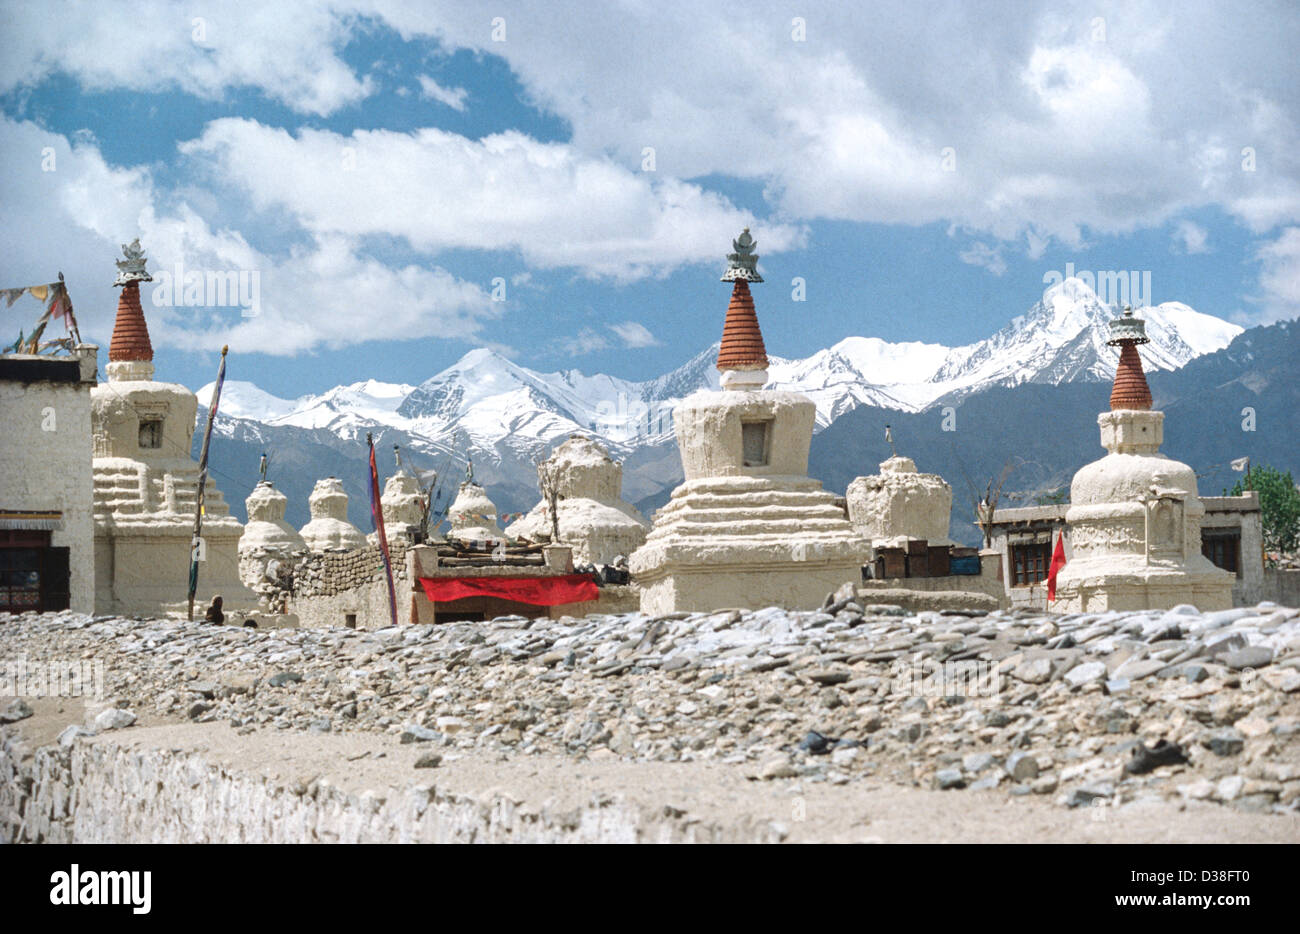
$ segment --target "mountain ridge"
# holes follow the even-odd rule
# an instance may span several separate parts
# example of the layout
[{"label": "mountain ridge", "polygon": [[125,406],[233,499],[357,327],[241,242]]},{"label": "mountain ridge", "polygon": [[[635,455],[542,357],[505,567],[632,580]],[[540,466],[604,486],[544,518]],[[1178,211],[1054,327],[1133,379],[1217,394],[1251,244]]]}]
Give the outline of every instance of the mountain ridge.
[{"label": "mountain ridge", "polygon": [[[692,392],[717,388],[714,344],[667,373],[642,382],[572,369],[551,373],[536,372],[486,348],[472,350],[451,366],[415,386],[371,379],[291,400],[277,399],[251,383],[227,382],[215,433],[244,449],[241,459],[257,464],[251,447],[261,444],[281,463],[311,464],[302,451],[284,458],[279,449],[309,446],[322,460],[309,478],[285,480],[310,492],[310,482],[343,467],[334,455],[362,441],[369,430],[389,451],[395,442],[418,467],[439,469],[447,483],[446,499],[472,459],[474,472],[504,512],[530,508],[536,499],[534,459],[559,441],[576,432],[594,436],[624,462],[625,498],[652,509],[681,477],[670,420],[674,405]],[[816,447],[823,432],[857,410],[892,414],[897,422],[995,390],[1027,385],[1066,386],[1110,379],[1118,355],[1106,343],[1106,322],[1115,315],[1083,282],[1067,279],[989,338],[957,348],[922,342],[892,343],[876,337],[848,337],[803,359],[770,358],[768,387],[807,393],[818,404]],[[1144,361],[1153,375],[1181,367],[1231,343],[1242,329],[1173,301],[1141,310],[1153,341],[1143,348]],[[247,489],[226,491],[232,502],[241,504]],[[202,406],[211,392],[210,384],[198,392]],[[295,506],[291,494],[290,522],[305,505]]]}]

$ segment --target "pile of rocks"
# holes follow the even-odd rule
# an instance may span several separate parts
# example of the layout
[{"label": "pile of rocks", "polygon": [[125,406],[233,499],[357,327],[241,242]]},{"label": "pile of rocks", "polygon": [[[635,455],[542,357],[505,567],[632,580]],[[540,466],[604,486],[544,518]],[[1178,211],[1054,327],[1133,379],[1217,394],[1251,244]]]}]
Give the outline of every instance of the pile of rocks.
[{"label": "pile of rocks", "polygon": [[[738,610],[653,617],[637,614],[405,626],[369,632],[342,629],[251,630],[160,620],[90,618],[68,613],[11,617],[0,629],[3,656],[35,662],[91,658],[104,661],[105,697],[87,712],[87,729],[121,728],[132,714],[228,723],[237,730],[386,731],[406,743],[428,743],[425,767],[458,755],[562,753],[577,757],[731,762],[757,780],[793,779],[840,784],[871,778],[940,789],[998,789],[1012,796],[1048,795],[1065,806],[1120,804],[1156,797],[1198,799],[1266,813],[1300,808],[1300,611],[1269,604],[1204,614],[1187,605],[1172,610],[1059,616],[1021,611],[907,614],[895,605],[866,605],[845,595],[822,611]],[[22,710],[0,711],[0,719],[21,719]]]}]

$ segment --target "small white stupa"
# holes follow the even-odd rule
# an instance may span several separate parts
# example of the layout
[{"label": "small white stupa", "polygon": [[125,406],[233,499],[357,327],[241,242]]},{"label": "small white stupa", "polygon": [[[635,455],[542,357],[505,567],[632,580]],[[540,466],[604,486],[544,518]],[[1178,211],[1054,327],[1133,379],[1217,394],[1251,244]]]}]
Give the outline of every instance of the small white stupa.
[{"label": "small white stupa", "polygon": [[301,530],[301,536],[310,550],[315,552],[349,550],[363,547],[368,543],[365,535],[347,521],[347,507],[349,498],[339,478],[329,477],[317,481],[309,500],[311,519]]},{"label": "small white stupa", "polygon": [[1136,347],[1148,341],[1143,321],[1127,310],[1111,323],[1111,344],[1122,347],[1110,400],[1111,410],[1100,414],[1101,443],[1109,454],[1077,471],[1071,485],[1071,504],[1066,514],[1073,552],[1057,577],[1055,609],[1066,613],[1165,608],[1189,602],[1204,612],[1231,608],[1234,575],[1218,568],[1202,555],[1200,526],[1205,509],[1198,495],[1194,470],[1158,452],[1163,439],[1164,412],[1151,410],[1152,400]]},{"label": "small white stupa", "polygon": [[835,497],[806,475],[816,411],[814,402],[803,394],[765,390],[768,362],[748,283],[762,281],[756,270],[755,242],[746,229],[735,242],[723,280],[734,282],[717,364],[721,374],[721,392],[698,392],[681,401],[673,415],[685,479],[657,515],[646,543],[631,556],[628,568],[642,589],[641,610],[649,614],[737,607],[760,608],[771,605],[802,609],[819,607],[826,593],[859,578],[870,546],[852,527]]},{"label": "small white stupa", "polygon": [[892,543],[899,539],[924,540],[934,545],[952,544],[949,535],[952,501],[952,487],[937,474],[920,474],[911,458],[895,455],[880,463],[880,474],[856,477],[848,486],[846,496],[850,520],[857,531],[877,546]]},{"label": "small white stupa", "polygon": [[505,537],[497,522],[497,509],[488,496],[484,488],[473,480],[472,463],[468,470],[466,480],[461,483],[457,496],[449,510],[448,517],[450,527],[446,537],[463,541],[500,540]]},{"label": "small white stupa", "polygon": [[[621,499],[622,466],[611,458],[605,448],[587,437],[574,435],[558,447],[541,467],[554,477],[558,495],[559,542],[573,547],[573,559],[576,564],[609,564],[619,555],[627,556],[644,543],[649,525],[637,510]],[[551,540],[553,519],[544,498],[525,516],[507,527],[506,533],[509,538],[527,538],[534,541]]]},{"label": "small white stupa", "polygon": [[269,609],[269,596],[279,590],[278,584],[286,567],[291,567],[295,559],[308,551],[307,544],[295,529],[284,520],[288,498],[273,487],[269,481],[261,480],[245,501],[248,520],[239,543],[239,566],[241,579],[250,590],[262,594],[263,606]]},{"label": "small white stupa", "polygon": [[[425,511],[425,495],[415,477],[403,468],[387,479],[381,498],[381,504],[387,540],[392,543],[402,537],[413,541],[421,526]],[[372,532],[366,537],[373,545],[378,542],[378,532]]]},{"label": "small white stupa", "polygon": [[241,556],[257,551],[275,552],[286,555],[308,551],[307,545],[302,536],[284,520],[288,499],[268,481],[262,480],[245,500],[248,519],[238,549]]}]

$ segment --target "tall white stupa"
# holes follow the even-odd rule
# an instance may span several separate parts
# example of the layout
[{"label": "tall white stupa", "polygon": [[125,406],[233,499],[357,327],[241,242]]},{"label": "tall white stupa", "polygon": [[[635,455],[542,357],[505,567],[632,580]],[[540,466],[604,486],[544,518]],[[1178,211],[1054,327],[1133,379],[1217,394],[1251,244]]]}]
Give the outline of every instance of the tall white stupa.
[{"label": "tall white stupa", "polygon": [[721,371],[721,392],[698,392],[681,401],[673,415],[685,479],[658,513],[644,545],[630,557],[629,568],[642,589],[641,610],[652,614],[775,605],[791,608],[816,608],[827,594],[849,581],[858,581],[871,546],[851,526],[836,498],[806,474],[815,417],[815,402],[800,393],[766,390],[768,360],[748,284],[763,281],[756,268],[755,242],[746,228],[735,242],[723,280],[734,283],[716,368]]},{"label": "tall white stupa", "polygon": [[184,385],[154,381],[153,350],[140,299],[140,283],[152,281],[138,240],[125,247],[115,283],[121,290],[106,368],[108,379],[91,390],[92,410],[96,585],[95,610],[100,614],[160,615],[185,612],[192,552],[200,555],[197,597],[200,605],[220,594],[227,609],[255,607],[257,598],[240,582],[237,547],[244,527],[230,514],[222,495],[210,478],[206,483],[201,541],[192,542],[200,470],[190,456],[198,400]]},{"label": "tall white stupa", "polygon": [[1191,603],[1203,611],[1231,608],[1233,575],[1214,566],[1201,552],[1201,520],[1205,513],[1193,469],[1162,454],[1164,412],[1151,410],[1152,398],[1136,347],[1147,342],[1144,322],[1129,309],[1110,323],[1111,344],[1121,348],[1109,409],[1098,416],[1102,444],[1108,455],[1078,470],[1071,485],[1071,504],[1065,516],[1073,551],[1057,578],[1055,610],[1066,612],[1168,608]]}]

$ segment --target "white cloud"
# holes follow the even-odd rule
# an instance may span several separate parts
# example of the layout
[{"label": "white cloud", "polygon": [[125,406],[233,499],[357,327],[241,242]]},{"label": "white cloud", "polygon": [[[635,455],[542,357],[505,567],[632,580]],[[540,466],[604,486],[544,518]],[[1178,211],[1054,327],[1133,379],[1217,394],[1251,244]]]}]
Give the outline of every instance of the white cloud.
[{"label": "white cloud", "polygon": [[[1161,225],[1189,208],[1217,203],[1247,224],[1295,220],[1300,162],[1295,60],[1285,39],[1300,27],[1297,8],[1277,5],[1242,16],[1229,5],[1189,1],[1174,16],[1161,7],[1108,0],[1015,4],[998,11],[975,5],[902,6],[857,17],[848,6],[806,10],[807,42],[791,41],[788,6],[773,1],[747,4],[745,19],[764,28],[735,29],[732,10],[669,2],[643,7],[584,8],[582,16],[566,16],[522,2],[500,2],[496,8],[510,26],[510,42],[495,43],[481,15],[452,3],[385,1],[377,9],[406,36],[434,35],[446,45],[504,57],[534,99],[572,124],[574,146],[587,153],[611,152],[627,166],[639,165],[643,146],[655,146],[659,171],[687,178],[715,173],[760,179],[786,216],[913,224],[947,221],[1040,251],[1046,237],[1081,246],[1085,229],[1104,235]],[[1260,169],[1242,171],[1240,150],[1257,147]],[[1094,41],[1092,22],[1098,16],[1106,22],[1104,41]],[[940,154],[951,148],[956,168],[945,172]]]},{"label": "white cloud", "polygon": [[200,138],[180,144],[180,151],[195,160],[215,183],[247,197],[256,212],[287,212],[311,235],[399,236],[430,256],[447,249],[516,249],[532,268],[576,268],[586,275],[628,281],[715,257],[743,226],[752,226],[769,254],[802,244],[804,229],[790,224],[761,224],[725,199],[693,184],[627,169],[607,159],[588,157],[568,145],[542,143],[513,130],[475,140],[429,127],[408,134],[381,130],[357,131],[349,136],[306,128],[295,135],[245,119],[225,118],[209,123]]},{"label": "white cloud", "polygon": [[1001,252],[1001,248],[991,247],[981,241],[975,241],[967,248],[958,254],[961,261],[969,264],[983,267],[996,276],[1001,276],[1006,272],[1007,266]]},{"label": "white cloud", "polygon": [[624,345],[629,348],[640,348],[658,346],[660,343],[648,329],[639,322],[629,321],[608,326],[621,339]]},{"label": "white cloud", "polygon": [[185,4],[160,0],[138,0],[127,10],[112,8],[91,0],[62,4],[55,14],[44,4],[5,4],[5,52],[0,58],[0,91],[30,86],[53,74],[68,73],[88,89],[177,90],[215,100],[233,88],[252,87],[300,113],[327,115],[363,99],[376,89],[373,80],[356,74],[339,55],[355,23],[355,15],[342,7],[306,2],[265,3],[260,0],[228,0],[219,4]]},{"label": "white cloud", "polygon": [[1188,220],[1182,220],[1174,227],[1173,238],[1175,249],[1185,254],[1198,254],[1208,252],[1208,233],[1204,227]]},{"label": "white cloud", "polygon": [[[179,89],[210,98],[251,86],[303,113],[328,114],[359,102],[379,86],[372,76],[348,67],[339,53],[360,24],[383,23],[408,40],[434,38],[449,52],[461,48],[504,58],[533,100],[572,125],[574,151],[595,160],[608,152],[629,169],[640,165],[643,147],[654,146],[660,175],[688,178],[714,173],[761,179],[775,202],[795,220],[819,217],[912,224],[946,220],[1011,241],[1035,232],[1077,245],[1084,227],[1103,234],[1159,225],[1190,207],[1219,204],[1256,229],[1294,222],[1300,209],[1300,152],[1294,56],[1286,39],[1300,29],[1300,10],[1281,4],[1242,15],[1230,5],[1188,0],[1174,17],[1160,7],[1109,0],[1016,4],[1000,14],[978,6],[897,7],[862,18],[846,5],[806,11],[807,40],[792,42],[786,4],[758,0],[746,7],[745,19],[768,27],[736,30],[733,11],[683,3],[562,8],[503,0],[493,9],[509,26],[509,42],[494,42],[490,22],[477,8],[434,0],[357,0],[334,4],[233,2],[198,14],[180,3],[147,0],[129,16],[86,2],[55,18],[34,4],[9,7],[0,89],[26,87],[60,70],[92,88]],[[424,77],[425,92],[453,107],[464,104],[460,88],[447,89]],[[1249,146],[1259,157],[1256,171],[1244,171],[1240,152]],[[939,166],[946,148],[957,155],[953,172]],[[1092,34],[1096,16],[1106,21],[1104,42]],[[204,38],[195,41],[195,15],[203,17]]]},{"label": "white cloud", "polygon": [[[799,224],[817,218],[904,224],[949,223],[1040,256],[1052,240],[1080,248],[1090,236],[1161,227],[1193,209],[1216,205],[1260,236],[1300,222],[1300,83],[1293,49],[1300,9],[1284,3],[1241,11],[1230,4],[1188,0],[1174,14],[1160,5],[1104,0],[894,7],[861,17],[850,5],[805,10],[807,41],[791,41],[788,4],[759,0],[745,6],[746,28],[737,28],[734,10],[671,0],[644,5],[560,5],[498,0],[492,12],[508,23],[509,42],[493,42],[490,20],[474,7],[444,0],[358,0],[333,4],[234,2],[213,9],[201,42],[193,38],[195,12],[178,3],[147,0],[128,15],[86,1],[51,18],[39,4],[6,6],[6,55],[0,58],[0,91],[26,88],[59,71],[92,88],[171,89],[217,99],[233,88],[253,88],[303,114],[331,114],[364,100],[380,82],[344,62],[339,53],[359,23],[386,23],[408,41],[434,37],[447,53],[462,49],[503,58],[531,101],[573,127],[570,145],[547,145],[510,132],[474,141],[426,130],[402,140],[381,131],[346,138],[304,129],[295,137],[262,128],[209,127],[196,147],[270,210],[288,209],[315,238],[394,232],[425,252],[446,248],[517,249],[530,265],[622,278],[656,274],[715,253],[744,215],[726,201],[682,180],[715,173],[758,180],[787,225],[759,234],[769,252],[801,243]],[[356,191],[338,184],[329,164],[349,144],[359,156]],[[655,147],[658,172],[649,178],[638,171],[644,146]],[[1104,42],[1091,35],[1095,17],[1105,19]],[[407,199],[395,194],[408,181],[418,182]],[[360,220],[354,233],[344,221],[354,211]],[[449,170],[446,185],[429,178]],[[394,214],[391,232],[379,215]]]},{"label": "white cloud", "polygon": [[[244,318],[232,301],[220,309],[155,305],[156,287],[141,290],[152,337],[156,345],[209,350],[228,342],[234,351],[289,355],[369,341],[430,337],[460,339],[477,337],[483,324],[504,311],[477,285],[459,280],[441,268],[410,265],[393,268],[364,253],[356,237],[324,233],[276,255],[260,252],[235,230],[215,228],[196,208],[172,191],[158,188],[146,170],[112,168],[91,144],[71,146],[66,139],[27,122],[0,119],[0,150],[6,154],[6,171],[0,174],[0,223],[8,230],[24,230],[0,255],[0,279],[7,287],[50,281],[63,270],[84,336],[107,347],[118,296],[112,285],[121,242],[140,236],[155,275],[173,270],[258,273],[260,314]],[[55,171],[41,171],[46,149],[53,151]]]},{"label": "white cloud", "polygon": [[418,79],[421,86],[421,92],[423,97],[437,101],[459,112],[463,112],[466,108],[465,103],[468,96],[467,90],[461,87],[445,88],[430,76],[420,75]]},{"label": "white cloud", "polygon": [[576,333],[559,338],[551,343],[552,351],[568,356],[579,356],[602,350],[608,349],[609,345],[608,338],[589,328],[581,328]]},{"label": "white cloud", "polygon": [[1260,297],[1261,313],[1252,323],[1268,323],[1300,317],[1300,227],[1287,227],[1276,240],[1261,247],[1256,255],[1261,262],[1260,285],[1263,293]]}]

